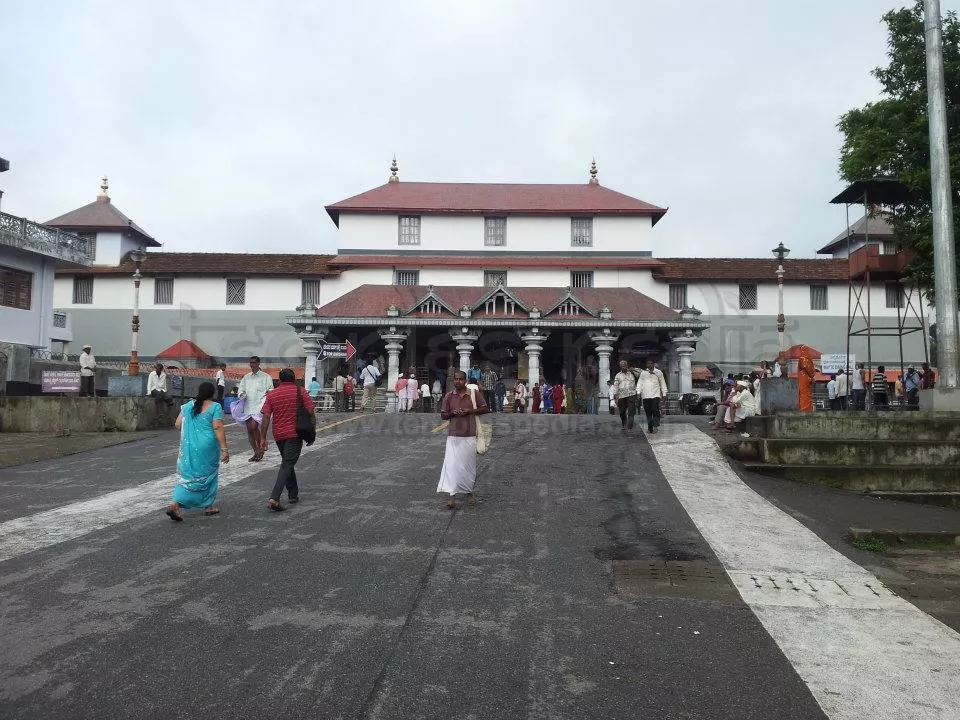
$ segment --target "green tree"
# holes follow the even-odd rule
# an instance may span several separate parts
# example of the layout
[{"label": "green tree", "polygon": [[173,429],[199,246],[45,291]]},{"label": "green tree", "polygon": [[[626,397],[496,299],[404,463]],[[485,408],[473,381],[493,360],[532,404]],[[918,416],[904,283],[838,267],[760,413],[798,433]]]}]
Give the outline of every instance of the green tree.
[{"label": "green tree", "polygon": [[[888,48],[889,65],[871,72],[881,83],[882,99],[843,114],[838,126],[844,137],[840,160],[840,175],[847,182],[875,178],[898,178],[909,188],[913,196],[910,201],[893,209],[892,225],[902,243],[915,250],[916,256],[908,271],[923,289],[933,291],[933,275],[931,184],[927,107],[925,54],[922,0],[918,0],[914,7],[890,11],[882,17],[889,31]],[[960,179],[960,23],[955,12],[950,12],[942,20],[947,115],[951,168],[955,192]],[[960,230],[960,202],[954,201],[954,227]]]}]

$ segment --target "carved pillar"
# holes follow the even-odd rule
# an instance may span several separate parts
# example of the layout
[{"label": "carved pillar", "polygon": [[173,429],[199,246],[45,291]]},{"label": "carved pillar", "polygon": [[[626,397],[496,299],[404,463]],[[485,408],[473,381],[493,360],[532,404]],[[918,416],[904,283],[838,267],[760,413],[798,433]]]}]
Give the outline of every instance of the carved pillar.
[{"label": "carved pillar", "polygon": [[590,337],[596,349],[598,360],[598,383],[597,396],[601,398],[609,398],[608,383],[611,378],[610,358],[613,350],[613,345],[620,335],[611,332],[609,328],[604,328],[602,332],[591,333]]},{"label": "carved pillar", "polygon": [[682,335],[678,335],[673,338],[674,350],[678,357],[679,367],[679,392],[684,393],[688,393],[692,392],[692,356],[695,350],[697,338],[689,328]]},{"label": "carved pillar", "polygon": [[464,372],[469,371],[471,364],[471,356],[474,348],[474,344],[478,341],[479,335],[471,333],[468,327],[463,326],[458,328],[451,329],[450,334],[452,338],[456,343],[456,349],[459,356],[459,369]]},{"label": "carved pillar", "polygon": [[322,370],[320,355],[323,345],[325,334],[309,333],[304,333],[299,336],[306,355],[304,373],[304,380],[305,384],[309,383],[312,377],[317,377],[319,382],[323,385],[323,380],[317,370]]},{"label": "carved pillar", "polygon": [[[521,335],[521,339],[525,344],[525,348],[528,358],[528,370],[527,387],[532,390],[534,384],[539,383],[540,373],[540,359],[543,348],[543,344],[548,337],[548,333],[542,333],[538,327],[532,327],[527,334]],[[528,403],[532,402],[532,392],[531,394]]]},{"label": "carved pillar", "polygon": [[381,329],[380,334],[385,343],[385,347],[387,354],[386,405],[385,412],[390,413],[395,413],[397,409],[397,401],[395,388],[399,374],[400,357],[407,334],[406,330],[392,326],[386,329]]}]

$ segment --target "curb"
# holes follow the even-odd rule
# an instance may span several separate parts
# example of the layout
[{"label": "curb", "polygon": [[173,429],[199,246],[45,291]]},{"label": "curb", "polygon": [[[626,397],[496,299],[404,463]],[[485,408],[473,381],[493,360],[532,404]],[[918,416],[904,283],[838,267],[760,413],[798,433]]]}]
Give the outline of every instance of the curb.
[{"label": "curb", "polygon": [[921,531],[899,530],[876,530],[850,527],[849,531],[853,540],[880,540],[890,545],[905,544],[921,542],[933,542],[960,546],[960,531]]}]

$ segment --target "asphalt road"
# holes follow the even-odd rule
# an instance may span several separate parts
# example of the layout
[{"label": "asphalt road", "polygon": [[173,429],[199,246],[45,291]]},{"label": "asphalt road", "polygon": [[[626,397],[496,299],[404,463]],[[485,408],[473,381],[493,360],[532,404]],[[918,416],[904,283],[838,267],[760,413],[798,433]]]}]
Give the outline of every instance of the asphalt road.
[{"label": "asphalt road", "polygon": [[[129,507],[115,524],[0,561],[0,718],[404,718],[553,718],[814,719],[826,715],[752,611],[736,595],[719,599],[691,590],[683,598],[623,589],[613,578],[615,561],[657,561],[713,567],[718,561],[670,489],[643,434],[624,436],[612,418],[498,416],[494,447],[480,461],[477,506],[448,511],[436,493],[445,437],[434,416],[365,416],[320,433],[330,443],[304,456],[298,468],[302,502],[277,515],[265,510],[277,456],[221,490],[221,515],[173,524],[157,509],[141,513]],[[174,471],[176,435],[0,471],[0,524],[160,480]],[[238,430],[229,429],[235,465],[246,463]],[[87,504],[90,513],[111,515],[110,504]]]}]

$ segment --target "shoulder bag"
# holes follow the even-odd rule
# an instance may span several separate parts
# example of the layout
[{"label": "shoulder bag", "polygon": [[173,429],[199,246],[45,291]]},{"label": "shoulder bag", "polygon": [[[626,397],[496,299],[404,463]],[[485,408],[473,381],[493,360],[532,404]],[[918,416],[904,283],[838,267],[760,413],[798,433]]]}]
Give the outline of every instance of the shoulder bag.
[{"label": "shoulder bag", "polygon": [[[476,430],[476,450],[477,454],[482,455],[486,453],[489,448],[493,432],[492,423],[481,422],[479,415],[474,415],[475,426]],[[474,410],[477,410],[475,391],[471,388],[470,395]]]},{"label": "shoulder bag", "polygon": [[296,431],[298,436],[305,444],[309,446],[313,444],[316,438],[316,417],[305,406],[303,399],[302,390],[299,386],[294,386],[297,393],[298,407],[296,421]]}]

